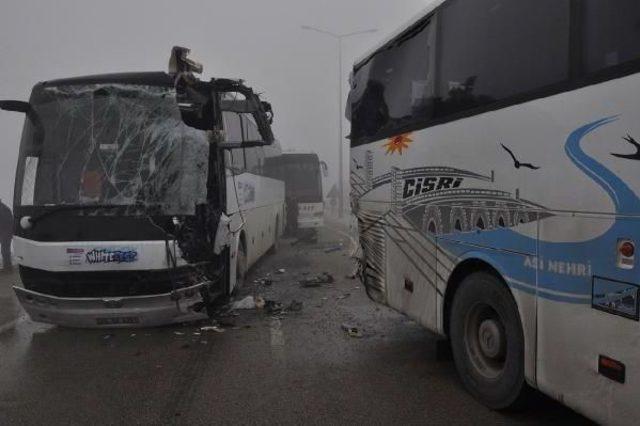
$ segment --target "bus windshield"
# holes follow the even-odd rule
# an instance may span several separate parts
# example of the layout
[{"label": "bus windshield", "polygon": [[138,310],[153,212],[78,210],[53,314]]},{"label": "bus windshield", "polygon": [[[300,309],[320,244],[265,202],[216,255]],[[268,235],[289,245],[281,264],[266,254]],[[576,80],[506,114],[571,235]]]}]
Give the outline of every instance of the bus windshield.
[{"label": "bus windshield", "polygon": [[286,189],[287,197],[295,198],[298,202],[307,203],[319,203],[323,202],[322,186],[322,176],[319,161],[317,155],[290,155],[284,154],[284,159],[283,170],[285,175]]},{"label": "bus windshield", "polygon": [[23,172],[17,200],[22,205],[113,205],[117,206],[140,205],[154,205],[166,214],[193,214],[196,204],[205,202],[208,167],[208,142],[206,132],[189,127],[182,121],[174,89],[169,87],[117,84],[92,84],[48,87],[37,86],[32,96],[31,103],[33,113],[28,116],[23,134],[19,172]]}]

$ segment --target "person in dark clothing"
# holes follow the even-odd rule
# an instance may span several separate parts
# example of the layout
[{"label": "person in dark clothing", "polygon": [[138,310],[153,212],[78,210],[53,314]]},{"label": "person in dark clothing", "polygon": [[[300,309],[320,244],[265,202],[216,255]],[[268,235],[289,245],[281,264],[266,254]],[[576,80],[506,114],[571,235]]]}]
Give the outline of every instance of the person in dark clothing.
[{"label": "person in dark clothing", "polygon": [[11,256],[11,242],[13,234],[13,215],[11,209],[0,200],[0,240],[3,269],[9,269],[12,267]]}]

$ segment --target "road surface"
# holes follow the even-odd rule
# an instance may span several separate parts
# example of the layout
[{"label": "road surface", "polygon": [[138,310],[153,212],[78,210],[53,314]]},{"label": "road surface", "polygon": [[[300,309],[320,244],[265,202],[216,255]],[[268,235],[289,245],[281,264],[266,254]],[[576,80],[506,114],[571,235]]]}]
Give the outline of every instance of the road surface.
[{"label": "road surface", "polygon": [[[585,419],[545,397],[537,396],[526,411],[512,415],[489,411],[464,392],[451,361],[437,359],[435,337],[405,317],[370,301],[357,281],[345,278],[352,266],[348,256],[348,238],[332,229],[325,229],[316,245],[293,245],[285,239],[278,252],[265,258],[251,272],[249,282],[238,296],[253,295],[284,304],[301,310],[281,316],[268,314],[263,310],[246,310],[219,320],[224,332],[202,331],[195,324],[142,330],[77,330],[37,324],[24,317],[15,303],[9,287],[18,277],[4,272],[0,277],[0,424],[425,424],[589,424]],[[332,274],[335,283],[303,288],[298,282],[324,272]],[[350,337],[342,328],[343,323],[357,328],[362,337]],[[268,276],[275,281],[270,286],[252,281]],[[342,242],[342,249],[325,254],[326,248],[338,248]]]}]

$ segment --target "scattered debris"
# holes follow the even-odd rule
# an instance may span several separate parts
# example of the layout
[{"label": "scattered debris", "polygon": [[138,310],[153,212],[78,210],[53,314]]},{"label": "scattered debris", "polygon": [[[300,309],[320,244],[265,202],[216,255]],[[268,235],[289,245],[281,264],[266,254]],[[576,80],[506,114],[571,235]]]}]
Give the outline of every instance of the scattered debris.
[{"label": "scattered debris", "polygon": [[104,335],[103,336],[103,340],[109,340],[115,337],[115,335],[113,334],[106,334]]},{"label": "scattered debris", "polygon": [[337,296],[337,300],[343,300],[351,296],[351,294],[350,293],[347,293]]},{"label": "scattered debris", "polygon": [[275,272],[278,274],[284,274],[286,271],[286,269],[282,268],[280,269],[279,269]]},{"label": "scattered debris", "polygon": [[253,309],[256,307],[256,303],[253,296],[248,296],[243,299],[239,301],[234,302],[231,306],[232,311],[233,310],[246,310]]},{"label": "scattered debris", "polygon": [[324,252],[328,254],[329,253],[336,252],[342,250],[343,247],[341,245],[339,246],[335,246],[326,248],[324,251]]},{"label": "scattered debris", "polygon": [[361,330],[357,327],[352,325],[346,324],[342,324],[342,328],[346,333],[348,335],[351,337],[356,338],[360,338],[364,337],[364,336]]},{"label": "scattered debris", "polygon": [[258,309],[262,309],[264,308],[266,303],[263,297],[259,296],[258,296],[253,300],[255,300],[254,307]]},{"label": "scattered debris", "polygon": [[132,333],[131,335],[130,333],[130,337],[133,337],[131,338],[136,337],[136,333]]},{"label": "scattered debris", "polygon": [[186,333],[178,331],[174,331],[174,334],[180,336],[184,335]]},{"label": "scattered debris", "polygon": [[323,274],[310,278],[306,278],[299,281],[300,285],[305,288],[318,287],[324,284],[329,284],[335,281],[332,275],[326,272],[321,273]]},{"label": "scattered debris", "polygon": [[284,311],[284,307],[282,303],[270,300],[266,300],[264,305],[265,311],[269,314],[280,314]]},{"label": "scattered debris", "polygon": [[205,332],[208,331],[213,331],[219,333],[224,333],[225,331],[226,330],[222,328],[217,325],[213,325],[211,326],[204,326],[200,328],[200,330]]},{"label": "scattered debris", "polygon": [[302,310],[303,306],[303,302],[298,302],[300,301],[293,300],[287,308],[287,311],[295,312],[299,312]]}]

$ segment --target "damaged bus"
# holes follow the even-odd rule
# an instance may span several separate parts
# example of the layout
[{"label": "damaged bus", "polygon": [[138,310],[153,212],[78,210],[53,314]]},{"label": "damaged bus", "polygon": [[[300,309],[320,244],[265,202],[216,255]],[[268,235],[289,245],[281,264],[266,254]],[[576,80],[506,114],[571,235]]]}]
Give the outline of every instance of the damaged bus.
[{"label": "damaged bus", "polygon": [[272,108],[240,80],[220,79],[200,80],[193,74],[202,72],[202,67],[187,57],[188,49],[175,47],[172,53],[169,72],[129,73],[70,78],[39,83],[33,89],[29,102],[1,101],[0,108],[26,114],[19,154],[14,195],[15,229],[14,246],[22,284],[14,287],[17,297],[32,320],[76,327],[153,326],[207,317],[215,299],[234,290],[252,264],[278,242],[284,216],[284,182],[263,176],[264,159],[282,154],[271,132]]},{"label": "damaged bus", "polygon": [[370,297],[410,316],[425,327],[449,339],[457,369],[467,390],[489,407],[499,409],[520,405],[529,388],[536,388],[600,423],[622,424],[640,416],[640,264],[636,249],[640,239],[640,181],[638,173],[640,130],[640,3],[635,0],[442,0],[354,64],[347,113],[351,123],[352,203],[357,216],[362,254],[361,275]]}]

